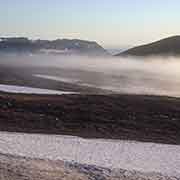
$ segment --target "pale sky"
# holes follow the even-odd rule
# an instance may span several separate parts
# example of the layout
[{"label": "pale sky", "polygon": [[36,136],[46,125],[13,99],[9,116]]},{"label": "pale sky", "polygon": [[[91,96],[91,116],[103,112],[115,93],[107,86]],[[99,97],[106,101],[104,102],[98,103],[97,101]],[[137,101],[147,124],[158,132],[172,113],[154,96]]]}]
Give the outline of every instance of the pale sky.
[{"label": "pale sky", "polygon": [[0,0],[0,36],[24,36],[35,39],[38,38],[46,39],[67,38],[75,38],[96,41],[105,47],[121,47],[137,45],[149,42],[173,35],[180,35],[180,0],[103,0],[29,0]]}]

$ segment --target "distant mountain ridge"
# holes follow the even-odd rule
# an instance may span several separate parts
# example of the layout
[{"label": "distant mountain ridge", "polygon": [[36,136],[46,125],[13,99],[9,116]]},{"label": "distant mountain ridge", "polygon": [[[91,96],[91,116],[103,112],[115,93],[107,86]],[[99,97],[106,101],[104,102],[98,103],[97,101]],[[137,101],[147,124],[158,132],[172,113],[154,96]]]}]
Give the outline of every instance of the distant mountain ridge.
[{"label": "distant mountain ridge", "polygon": [[76,39],[58,39],[50,41],[51,40],[31,40],[27,38],[23,37],[14,37],[8,38],[0,37],[0,52],[16,52],[21,53],[28,52],[35,53],[39,53],[41,52],[62,54],[71,53],[97,55],[105,55],[109,53],[104,49],[104,48],[94,41],[88,41]]},{"label": "distant mountain ridge", "polygon": [[172,36],[152,43],[140,46],[135,47],[123,52],[116,55],[117,56],[154,56],[152,55],[166,56],[170,55],[175,56],[180,56],[180,36]]}]

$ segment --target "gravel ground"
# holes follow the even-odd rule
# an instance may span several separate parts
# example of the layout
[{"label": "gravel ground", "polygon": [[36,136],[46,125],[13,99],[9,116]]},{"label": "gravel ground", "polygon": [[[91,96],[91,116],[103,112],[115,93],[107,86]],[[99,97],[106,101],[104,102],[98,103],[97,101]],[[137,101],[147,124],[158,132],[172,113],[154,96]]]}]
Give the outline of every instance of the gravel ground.
[{"label": "gravel ground", "polygon": [[163,176],[162,174],[154,173],[142,173],[135,171],[129,171],[120,169],[112,170],[99,167],[79,164],[74,164],[66,162],[60,161],[55,161],[35,159],[26,158],[0,154],[0,180],[57,180],[179,180],[179,178],[171,176]]},{"label": "gravel ground", "polygon": [[75,136],[79,136],[85,138],[96,138],[113,139],[130,140],[169,144],[180,144],[180,99],[178,98],[161,97],[151,96],[123,95],[84,95],[80,94],[70,95],[34,95],[16,94],[0,93],[0,131],[32,133],[55,134]]}]

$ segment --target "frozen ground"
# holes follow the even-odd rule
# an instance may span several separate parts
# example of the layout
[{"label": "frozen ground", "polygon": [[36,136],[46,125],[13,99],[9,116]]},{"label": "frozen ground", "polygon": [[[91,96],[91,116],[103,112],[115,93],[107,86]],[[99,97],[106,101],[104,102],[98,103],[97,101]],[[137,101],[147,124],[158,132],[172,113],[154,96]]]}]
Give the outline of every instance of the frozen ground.
[{"label": "frozen ground", "polygon": [[73,92],[66,92],[62,91],[50,90],[46,89],[34,88],[23,86],[8,85],[0,84],[0,91],[14,93],[32,94],[54,94],[58,95],[65,94],[70,94]]},{"label": "frozen ground", "polygon": [[143,172],[157,172],[173,176],[180,176],[180,146],[172,145],[166,145],[150,143],[146,143],[127,141],[114,140],[92,139],[91,140],[68,136],[47,135],[29,134],[24,134],[14,133],[0,132],[0,153],[5,153],[35,158],[70,161],[79,163],[84,164],[88,164],[111,168],[111,169],[116,168],[131,170],[137,170]]}]

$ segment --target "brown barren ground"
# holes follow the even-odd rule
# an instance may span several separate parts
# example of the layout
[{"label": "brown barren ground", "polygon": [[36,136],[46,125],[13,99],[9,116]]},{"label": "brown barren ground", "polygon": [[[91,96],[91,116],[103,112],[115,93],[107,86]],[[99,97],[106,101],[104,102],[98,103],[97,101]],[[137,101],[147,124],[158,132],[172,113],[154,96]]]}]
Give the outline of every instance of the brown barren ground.
[{"label": "brown barren ground", "polygon": [[180,144],[180,99],[176,98],[135,95],[64,95],[60,96],[32,95],[22,95],[1,93],[0,98],[0,131],[35,133],[57,134],[78,136],[86,138],[108,138],[115,139],[134,140],[151,142],[173,144]]}]

